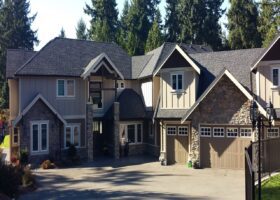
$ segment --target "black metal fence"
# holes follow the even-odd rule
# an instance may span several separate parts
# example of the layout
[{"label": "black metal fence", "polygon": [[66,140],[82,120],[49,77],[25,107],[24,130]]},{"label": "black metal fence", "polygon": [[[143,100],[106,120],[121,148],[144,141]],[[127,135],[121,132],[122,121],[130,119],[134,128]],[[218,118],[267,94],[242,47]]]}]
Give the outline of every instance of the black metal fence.
[{"label": "black metal fence", "polygon": [[[271,174],[280,170],[280,138],[273,138],[269,139],[263,140],[261,142],[261,176],[262,178],[268,176],[272,175]],[[250,144],[248,148],[245,148],[245,178],[246,196],[246,200],[255,200],[256,184],[255,184],[258,178],[258,155],[259,147],[258,142],[254,142]]]}]

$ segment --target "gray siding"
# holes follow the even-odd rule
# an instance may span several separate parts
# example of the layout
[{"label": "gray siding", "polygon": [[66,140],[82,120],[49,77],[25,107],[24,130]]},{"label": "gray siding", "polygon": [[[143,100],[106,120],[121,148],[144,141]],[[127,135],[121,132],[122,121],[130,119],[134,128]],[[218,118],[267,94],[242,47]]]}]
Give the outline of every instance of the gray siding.
[{"label": "gray siding", "polygon": [[63,79],[63,77],[53,78],[55,77],[28,77],[26,78],[21,78],[20,80],[19,97],[20,101],[19,106],[21,111],[29,104],[38,93],[41,93],[49,102],[62,116],[69,115],[73,116],[74,115],[86,115],[86,88],[85,86],[87,82],[79,78],[70,78],[75,80],[75,97],[71,98],[62,98],[56,96],[56,79]]}]

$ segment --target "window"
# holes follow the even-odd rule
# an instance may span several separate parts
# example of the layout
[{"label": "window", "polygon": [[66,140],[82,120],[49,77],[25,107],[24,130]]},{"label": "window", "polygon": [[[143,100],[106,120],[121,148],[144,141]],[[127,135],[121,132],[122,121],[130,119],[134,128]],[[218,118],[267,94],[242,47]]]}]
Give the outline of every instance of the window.
[{"label": "window", "polygon": [[57,80],[57,96],[60,97],[74,97],[75,95],[75,80],[71,79],[64,80],[60,79],[62,80]]},{"label": "window", "polygon": [[179,126],[178,129],[178,135],[183,136],[187,136],[188,134],[188,127],[186,126]]},{"label": "window", "polygon": [[124,89],[125,87],[124,81],[119,81],[119,79],[116,83],[116,88],[119,89]]},{"label": "window", "polygon": [[35,122],[31,122],[31,152],[34,153],[41,153],[48,152],[48,143],[49,139],[48,132],[48,122],[46,121],[37,121]]},{"label": "window", "polygon": [[272,138],[279,137],[279,128],[267,128],[267,136],[268,138]]},{"label": "window", "polygon": [[200,127],[200,135],[203,137],[211,137],[211,128],[209,127]]},{"label": "window", "polygon": [[224,128],[216,127],[217,128],[213,128],[213,136],[216,137],[224,137]]},{"label": "window", "polygon": [[142,124],[127,124],[126,127],[126,138],[129,143],[133,144],[142,143]]},{"label": "window", "polygon": [[227,137],[231,138],[238,137],[238,128],[227,128]]},{"label": "window", "polygon": [[171,78],[172,88],[174,91],[183,90],[183,73],[177,73],[175,74],[171,74]]},{"label": "window", "polygon": [[19,143],[19,129],[17,128],[12,129],[14,130],[13,135],[13,145],[18,145]]},{"label": "window", "polygon": [[176,127],[174,126],[167,126],[167,135],[176,135]]},{"label": "window", "polygon": [[240,128],[240,137],[251,137],[252,133],[252,128]]},{"label": "window", "polygon": [[64,144],[65,148],[68,148],[70,145],[71,144],[75,145],[76,147],[80,147],[80,125],[78,124],[70,124],[65,127],[65,140]]},{"label": "window", "polygon": [[272,78],[273,86],[279,86],[279,68],[272,68]]},{"label": "window", "polygon": [[94,107],[100,109],[102,109],[103,105],[102,104],[102,83],[100,82],[90,82],[89,89],[89,94],[92,100],[93,104]]},{"label": "window", "polygon": [[102,134],[102,121],[93,121],[93,133],[97,133]]}]

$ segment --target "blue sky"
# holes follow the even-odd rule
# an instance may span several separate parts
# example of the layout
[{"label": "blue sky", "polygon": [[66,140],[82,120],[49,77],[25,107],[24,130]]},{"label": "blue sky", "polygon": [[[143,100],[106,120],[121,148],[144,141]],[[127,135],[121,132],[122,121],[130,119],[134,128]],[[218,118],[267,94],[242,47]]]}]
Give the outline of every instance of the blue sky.
[{"label": "blue sky", "polygon": [[[90,17],[83,13],[83,9],[86,3],[91,4],[91,0],[30,0],[31,9],[31,13],[33,14],[37,13],[37,16],[35,20],[32,25],[33,30],[38,30],[38,37],[40,41],[40,45],[35,47],[35,50],[39,50],[43,46],[50,40],[59,35],[61,28],[63,27],[68,38],[76,38],[75,28],[79,19],[82,17],[85,21],[89,28],[89,23]],[[162,16],[165,16],[165,10],[164,8],[165,4],[165,0],[162,0],[159,6]],[[123,5],[125,0],[116,0],[118,5],[119,13],[123,9]],[[228,0],[226,0],[222,7],[228,7]],[[224,16],[221,21],[224,23],[226,20]]]}]

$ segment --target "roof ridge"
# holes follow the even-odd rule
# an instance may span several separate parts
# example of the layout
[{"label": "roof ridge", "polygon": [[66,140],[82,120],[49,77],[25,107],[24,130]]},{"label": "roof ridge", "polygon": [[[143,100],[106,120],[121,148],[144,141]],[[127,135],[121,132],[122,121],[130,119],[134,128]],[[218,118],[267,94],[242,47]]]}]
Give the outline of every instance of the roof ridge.
[{"label": "roof ridge", "polygon": [[[163,43],[162,48],[160,51],[159,55],[155,64],[155,66],[153,70],[153,74],[156,67],[157,66],[161,56],[164,48],[166,44],[167,43]],[[175,47],[173,48],[175,48],[177,44],[175,44]]]},{"label": "roof ridge", "polygon": [[257,50],[257,49],[260,50],[265,48],[249,48],[247,49],[239,49],[231,50],[217,51],[204,52],[194,53],[189,53],[193,55],[196,54],[196,55],[199,54],[208,54],[206,53],[210,54],[219,53],[234,52],[242,51]]},{"label": "roof ridge", "polygon": [[[150,57],[145,64],[141,70],[141,71],[137,77],[137,80],[142,73],[145,68],[151,59],[154,55],[155,54],[150,54],[148,55],[144,55],[146,56],[150,56]],[[132,65],[131,66],[132,68]]]},{"label": "roof ridge", "polygon": [[32,52],[38,52],[38,51],[26,49],[16,48],[18,49],[14,48],[9,49],[8,47],[7,51],[19,51]]},{"label": "roof ridge", "polygon": [[15,75],[19,72],[29,63],[36,57],[48,46],[57,39],[57,37],[53,39],[48,42],[45,46],[35,53],[35,55],[34,55],[28,60],[20,67],[15,71],[14,75]]}]

